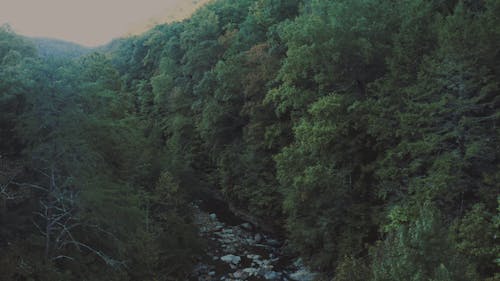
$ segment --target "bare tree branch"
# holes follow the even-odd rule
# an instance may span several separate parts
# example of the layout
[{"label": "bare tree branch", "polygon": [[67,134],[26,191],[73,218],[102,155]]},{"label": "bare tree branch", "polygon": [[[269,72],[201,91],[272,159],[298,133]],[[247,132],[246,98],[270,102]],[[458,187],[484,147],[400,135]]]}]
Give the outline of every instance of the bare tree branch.
[{"label": "bare tree branch", "polygon": [[51,260],[54,261],[60,259],[68,259],[74,261],[74,258],[67,256],[63,255],[59,255],[55,257],[52,257]]},{"label": "bare tree branch", "polygon": [[20,187],[28,187],[47,192],[49,192],[50,191],[46,188],[39,185],[26,183],[17,183],[19,182],[12,181],[11,183]]},{"label": "bare tree branch", "polygon": [[121,266],[125,265],[126,264],[122,261],[118,261],[113,259],[109,256],[100,251],[97,250],[84,243],[79,242],[75,241],[71,241],[67,243],[70,244],[77,244],[82,247],[85,248],[91,252],[95,254],[99,257],[108,265],[115,268]]}]

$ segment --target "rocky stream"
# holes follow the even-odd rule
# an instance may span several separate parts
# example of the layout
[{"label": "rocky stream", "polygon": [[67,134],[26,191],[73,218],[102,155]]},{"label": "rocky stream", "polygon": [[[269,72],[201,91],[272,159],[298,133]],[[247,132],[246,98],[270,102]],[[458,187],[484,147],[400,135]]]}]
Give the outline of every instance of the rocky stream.
[{"label": "rocky stream", "polygon": [[213,281],[217,280],[232,281],[246,280],[251,281],[269,280],[310,281],[314,280],[316,274],[308,270],[302,263],[300,259],[286,254],[284,250],[283,241],[269,233],[264,232],[254,225],[235,216],[223,202],[203,202],[193,206],[195,213],[195,222],[199,226],[200,234],[209,243],[204,257],[200,259],[194,270],[190,281]]}]

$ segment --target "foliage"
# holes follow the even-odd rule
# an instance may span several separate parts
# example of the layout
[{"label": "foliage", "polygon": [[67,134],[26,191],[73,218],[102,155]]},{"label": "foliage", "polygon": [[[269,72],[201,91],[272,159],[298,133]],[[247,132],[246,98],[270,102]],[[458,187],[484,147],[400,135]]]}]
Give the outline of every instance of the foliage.
[{"label": "foliage", "polygon": [[[0,152],[9,164],[1,176],[0,222],[8,226],[0,231],[4,251],[0,263],[11,279],[17,277],[28,279],[40,274],[52,280],[92,276],[92,280],[106,279],[133,280],[185,280],[193,259],[203,246],[197,241],[189,210],[189,203],[209,193],[222,194],[232,205],[286,232],[288,249],[305,258],[309,265],[336,280],[498,280],[499,173],[500,1],[384,0],[279,0],[238,1],[220,0],[209,3],[185,21],[160,25],[139,36],[117,40],[101,51],[72,61],[64,57],[38,58],[35,48],[4,26],[0,31],[0,133]],[[89,247],[80,249],[39,231],[32,221],[46,226],[50,217],[32,215],[48,206],[54,210],[67,208],[68,223],[78,223],[73,240]],[[62,255],[78,261],[63,259],[51,259]],[[36,251],[31,255],[27,253],[28,244]],[[67,231],[61,240],[71,241]],[[57,184],[50,182],[53,170]],[[57,226],[50,233],[65,229]]]},{"label": "foliage", "polygon": [[[121,53],[147,53],[140,42],[156,39],[148,50],[157,50],[163,45],[163,52],[155,52],[158,66],[145,76],[145,72],[121,70],[121,75],[130,81],[127,85],[142,83],[136,99],[147,99],[148,121],[159,133],[169,156],[168,169],[184,190],[216,188],[235,205],[253,215],[285,227],[291,249],[308,258],[309,264],[330,274],[338,270],[338,278],[407,280],[493,277],[495,273],[493,223],[498,192],[498,71],[498,15],[499,1],[386,1],[382,0],[312,1],[215,1],[184,22],[163,27],[164,41],[157,41],[158,35],[147,35],[123,46]],[[454,257],[448,263],[442,255],[429,250],[434,243],[429,237],[437,233],[444,239],[436,243],[443,247],[442,252]],[[421,232],[421,254],[413,253],[415,232]],[[396,251],[409,257],[393,263],[394,269],[386,269]],[[433,214],[421,214],[425,202],[432,206]],[[149,63],[152,56],[142,56],[142,62]],[[145,92],[152,85],[153,95]],[[429,222],[431,228],[419,228]],[[126,50],[135,44],[136,50]]]},{"label": "foliage", "polygon": [[[0,266],[5,269],[4,280],[142,280],[147,276],[161,280],[183,279],[190,271],[192,257],[197,250],[196,233],[189,221],[185,210],[156,208],[151,212],[141,194],[158,192],[151,188],[157,179],[158,162],[154,158],[155,150],[150,139],[145,136],[143,124],[138,117],[129,114],[130,105],[122,98],[120,77],[105,55],[94,53],[77,60],[69,60],[63,57],[38,58],[30,45],[6,29],[2,29],[2,46],[5,50],[2,71],[2,106],[12,109],[12,114],[2,115],[2,158],[8,165],[1,170],[1,220],[3,227],[0,233],[2,253]],[[161,213],[168,213],[168,219],[150,226],[146,224]],[[148,252],[146,247],[159,247],[160,251]],[[166,252],[175,253],[175,258],[167,258]]]}]

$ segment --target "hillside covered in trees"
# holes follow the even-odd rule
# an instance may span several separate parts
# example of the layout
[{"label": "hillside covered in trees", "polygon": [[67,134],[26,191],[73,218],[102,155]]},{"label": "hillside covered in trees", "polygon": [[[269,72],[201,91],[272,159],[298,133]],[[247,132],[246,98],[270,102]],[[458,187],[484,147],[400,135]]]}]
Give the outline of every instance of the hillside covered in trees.
[{"label": "hillside covered in trees", "polygon": [[78,57],[40,46],[3,26],[0,30],[0,280],[188,280],[195,263],[207,247],[193,221],[193,202],[216,194],[257,224],[268,225],[286,238],[286,250],[302,258],[311,269],[320,273],[318,280],[341,281],[494,281],[500,278],[500,0],[214,0],[183,21],[157,26],[142,35],[121,39]]}]

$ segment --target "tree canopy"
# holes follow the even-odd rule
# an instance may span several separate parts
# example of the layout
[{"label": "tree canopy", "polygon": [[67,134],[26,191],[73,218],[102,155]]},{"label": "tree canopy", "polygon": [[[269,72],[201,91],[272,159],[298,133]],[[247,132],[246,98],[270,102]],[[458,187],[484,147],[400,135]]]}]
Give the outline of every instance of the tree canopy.
[{"label": "tree canopy", "polygon": [[4,27],[0,29],[0,161],[5,162],[0,171],[0,267],[8,280],[187,280],[192,264],[203,248],[191,219],[189,205],[204,194],[219,193],[232,205],[285,235],[289,251],[300,256],[326,280],[423,281],[479,280],[492,281],[500,278],[500,214],[499,110],[500,102],[500,0],[441,0],[334,0],[276,0],[240,1],[220,0],[211,2],[183,21],[157,26],[142,35],[121,39],[95,52],[78,56],[38,54],[35,45]]}]

